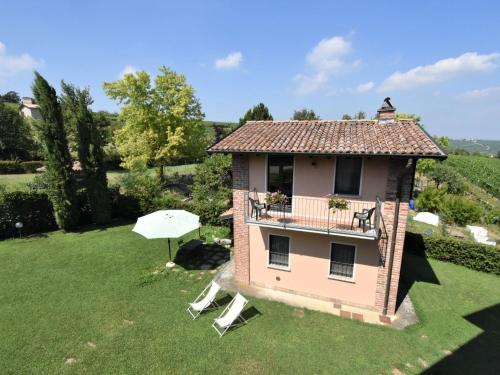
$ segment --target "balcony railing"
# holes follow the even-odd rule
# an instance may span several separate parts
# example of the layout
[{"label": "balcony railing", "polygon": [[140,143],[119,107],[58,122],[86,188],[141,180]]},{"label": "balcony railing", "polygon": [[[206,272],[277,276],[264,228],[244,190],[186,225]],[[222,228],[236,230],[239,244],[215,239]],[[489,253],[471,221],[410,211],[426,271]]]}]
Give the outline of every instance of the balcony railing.
[{"label": "balcony railing", "polygon": [[330,209],[328,205],[328,198],[302,197],[293,196],[287,204],[280,204],[270,205],[265,202],[265,193],[245,192],[245,223],[296,230],[310,231],[322,233],[362,237],[373,239],[379,239],[381,220],[381,203],[378,198],[374,201],[347,200],[348,204],[346,209]]}]

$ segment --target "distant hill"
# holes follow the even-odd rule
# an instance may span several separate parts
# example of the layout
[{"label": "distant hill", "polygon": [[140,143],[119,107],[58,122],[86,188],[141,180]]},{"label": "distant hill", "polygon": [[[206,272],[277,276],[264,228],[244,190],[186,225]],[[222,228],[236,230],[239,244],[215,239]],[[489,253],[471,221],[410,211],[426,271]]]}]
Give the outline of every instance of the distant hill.
[{"label": "distant hill", "polygon": [[499,150],[500,152],[500,140],[491,140],[459,139],[450,139],[450,149],[462,149],[467,151],[471,153],[478,152],[483,154],[496,155]]}]

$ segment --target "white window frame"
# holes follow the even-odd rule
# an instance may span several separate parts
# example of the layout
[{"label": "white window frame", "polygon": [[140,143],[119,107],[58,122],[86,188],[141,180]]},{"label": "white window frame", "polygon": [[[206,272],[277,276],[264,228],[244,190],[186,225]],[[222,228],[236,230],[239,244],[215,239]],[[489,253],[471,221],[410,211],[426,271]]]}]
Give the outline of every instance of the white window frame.
[{"label": "white window frame", "polygon": [[[355,283],[356,274],[357,254],[358,253],[357,249],[357,245],[353,243],[333,241],[329,243],[328,271],[327,269],[328,279],[348,282]],[[335,275],[330,274],[331,259],[332,260],[333,245],[336,245],[334,244],[341,245],[345,245],[354,247],[354,258],[353,269],[352,278]]]},{"label": "white window frame", "polygon": [[[352,156],[348,155],[342,156],[336,156],[334,160],[334,167],[333,182],[333,186],[332,193],[340,196],[351,197],[362,197],[363,189],[363,179],[364,173],[365,157],[361,156],[353,155]],[[362,162],[361,165],[360,177],[359,190],[359,194],[339,194],[335,192],[336,184],[335,185],[336,180],[337,170],[337,161],[339,157],[360,157]]]},{"label": "white window frame", "polygon": [[[267,267],[269,268],[286,271],[290,271],[291,269],[291,252],[292,238],[289,236],[277,233],[268,233],[267,240],[266,253],[266,257]],[[289,242],[288,251],[288,267],[272,264],[270,262],[270,258],[269,254],[270,250],[270,237],[272,236],[276,236],[288,238],[288,244]]]}]

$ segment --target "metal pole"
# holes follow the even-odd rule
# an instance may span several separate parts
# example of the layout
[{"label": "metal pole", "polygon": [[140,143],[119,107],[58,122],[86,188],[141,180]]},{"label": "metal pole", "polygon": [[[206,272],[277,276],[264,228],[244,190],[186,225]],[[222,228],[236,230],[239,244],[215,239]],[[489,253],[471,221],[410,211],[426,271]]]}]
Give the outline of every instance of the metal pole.
[{"label": "metal pole", "polygon": [[168,238],[168,242],[169,254],[170,261],[172,261],[171,252],[171,243],[170,238]]}]

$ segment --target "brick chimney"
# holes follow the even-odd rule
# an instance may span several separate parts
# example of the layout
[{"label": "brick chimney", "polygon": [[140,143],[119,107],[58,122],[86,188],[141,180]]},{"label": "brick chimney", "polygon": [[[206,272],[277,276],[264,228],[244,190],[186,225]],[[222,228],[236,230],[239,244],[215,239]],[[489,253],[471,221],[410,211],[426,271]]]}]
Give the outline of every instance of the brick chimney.
[{"label": "brick chimney", "polygon": [[377,110],[377,117],[380,122],[390,122],[394,121],[396,108],[391,104],[389,96],[384,99],[384,102],[381,107]]}]

